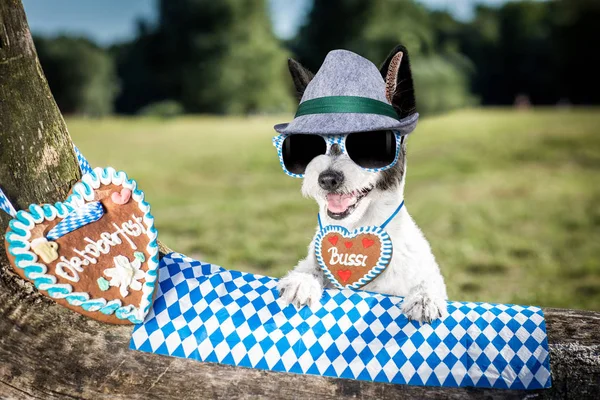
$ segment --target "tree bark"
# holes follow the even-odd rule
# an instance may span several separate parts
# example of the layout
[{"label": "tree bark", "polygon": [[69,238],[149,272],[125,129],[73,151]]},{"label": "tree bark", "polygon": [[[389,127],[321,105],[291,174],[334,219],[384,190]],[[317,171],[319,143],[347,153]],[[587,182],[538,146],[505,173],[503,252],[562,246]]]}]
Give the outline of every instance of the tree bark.
[{"label": "tree bark", "polygon": [[[38,60],[22,6],[18,0],[1,0],[0,5],[0,144],[0,183],[4,191],[12,201],[16,207],[24,208],[33,203],[64,200],[72,184],[80,178],[80,173],[66,125],[54,100]],[[7,217],[2,215],[1,220],[6,226]]]},{"label": "tree bark", "polygon": [[[0,186],[17,210],[26,208],[33,203],[44,203],[60,201],[65,199],[71,187],[81,176],[66,125],[50,91],[49,87],[39,63],[24,11],[20,0],[0,0]],[[33,285],[23,281],[9,268],[4,249],[0,253],[0,281],[3,293],[7,291],[24,292],[29,300],[43,301],[41,296],[33,289]],[[6,213],[0,211],[0,240],[4,243],[4,234],[10,218]]]},{"label": "tree bark", "polygon": [[[566,310],[546,309],[553,378],[553,389],[537,391],[504,391],[485,389],[459,389],[406,386],[279,373],[205,363],[132,351],[128,348],[132,327],[101,324],[53,303],[12,272],[4,252],[4,246],[0,246],[0,398],[31,399],[87,398],[94,399],[268,398],[320,398],[327,399],[350,398],[453,398],[457,399],[502,398],[595,398],[600,392],[600,313]],[[29,204],[62,201],[80,174],[66,126],[51,94],[38,61],[20,0],[0,0],[0,185],[17,208],[26,208]],[[0,242],[3,242],[9,217],[0,211]]]}]

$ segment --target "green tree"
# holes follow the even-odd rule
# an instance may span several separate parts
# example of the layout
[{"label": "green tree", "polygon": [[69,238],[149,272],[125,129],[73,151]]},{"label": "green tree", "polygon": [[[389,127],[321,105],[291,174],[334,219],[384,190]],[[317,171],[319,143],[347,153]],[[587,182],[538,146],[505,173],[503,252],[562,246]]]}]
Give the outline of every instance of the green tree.
[{"label": "green tree", "polygon": [[[179,81],[179,75],[173,69],[173,64],[170,59],[172,50],[162,45],[159,34],[151,31],[141,20],[138,27],[138,36],[132,42],[115,45],[110,49],[116,61],[116,66],[121,86],[121,91],[115,102],[115,108],[118,113],[134,114],[146,106],[168,100],[177,93],[172,87]],[[179,100],[179,96],[173,99]]]},{"label": "green tree", "polygon": [[[121,57],[119,70],[125,81],[124,103],[131,108],[139,108],[151,102],[168,99],[180,101],[187,112],[230,113],[243,114],[286,110],[291,106],[291,97],[286,72],[287,53],[273,34],[265,0],[224,0],[220,1],[202,0],[160,0],[159,5],[159,21],[156,31],[139,37],[135,43],[124,50],[129,53]],[[142,87],[149,96],[140,99],[137,95]],[[139,74],[135,72],[141,69],[145,70]]]},{"label": "green tree", "polygon": [[417,107],[420,113],[440,112],[470,104],[474,101],[468,90],[468,63],[464,57],[456,53],[456,47],[444,47],[445,43],[437,44],[438,39],[443,37],[436,29],[436,21],[427,9],[413,1],[405,0],[316,0],[307,22],[300,30],[298,39],[291,43],[291,47],[299,57],[300,61],[315,72],[329,51],[340,48],[348,49],[364,56],[378,65],[384,60],[390,50],[399,43],[404,44],[410,52],[417,99]]},{"label": "green tree", "polygon": [[557,77],[556,65],[553,53],[556,49],[556,44],[551,40],[552,36],[551,15],[552,5],[548,3],[526,1],[522,2],[509,3],[498,9],[483,7],[478,7],[475,19],[465,29],[463,38],[464,50],[477,66],[477,73],[473,82],[475,90],[481,94],[484,104],[512,104],[517,96],[523,94],[529,96],[534,103],[555,103],[558,99],[559,95],[553,82]]},{"label": "green tree", "polygon": [[36,37],[34,39],[40,61],[58,105],[62,112],[66,114],[78,114],[92,116],[101,116],[109,114],[113,111],[113,101],[118,92],[118,85],[113,61],[108,53],[88,40],[82,38],[60,37],[51,39]]},{"label": "green tree", "polygon": [[596,64],[590,60],[596,52],[594,39],[600,36],[600,2],[593,0],[563,0],[547,2],[521,1],[508,3],[499,8],[478,7],[473,21],[465,25],[459,36],[460,49],[477,65],[472,82],[472,90],[481,96],[483,104],[512,104],[519,94],[527,95],[533,104],[555,104],[561,100],[577,104],[592,104],[600,102],[600,91],[592,89],[597,81]]},{"label": "green tree", "polygon": [[553,52],[554,60],[558,63],[557,74],[553,83],[560,91],[561,99],[565,99],[575,104],[600,104],[600,93],[598,89],[598,63],[596,62],[597,40],[600,36],[600,2],[596,0],[562,0],[555,3],[555,13],[552,20],[554,24],[552,40],[556,45],[557,51]]}]

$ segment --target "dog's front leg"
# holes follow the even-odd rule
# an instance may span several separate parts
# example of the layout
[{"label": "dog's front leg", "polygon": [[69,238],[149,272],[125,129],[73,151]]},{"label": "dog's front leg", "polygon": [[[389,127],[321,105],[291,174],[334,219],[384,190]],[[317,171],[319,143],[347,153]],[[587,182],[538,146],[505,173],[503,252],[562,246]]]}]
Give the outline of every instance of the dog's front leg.
[{"label": "dog's front leg", "polygon": [[402,312],[411,320],[422,322],[431,322],[439,318],[447,316],[447,304],[444,296],[436,292],[434,285],[430,285],[423,281],[421,283],[413,287],[410,292],[405,298],[401,308]]},{"label": "dog's front leg", "polygon": [[319,303],[322,296],[324,285],[324,277],[322,272],[316,261],[313,242],[309,246],[308,256],[304,259],[299,261],[298,265],[284,277],[280,280],[277,287],[281,299],[288,304],[293,304],[298,307],[306,305],[312,307]]}]

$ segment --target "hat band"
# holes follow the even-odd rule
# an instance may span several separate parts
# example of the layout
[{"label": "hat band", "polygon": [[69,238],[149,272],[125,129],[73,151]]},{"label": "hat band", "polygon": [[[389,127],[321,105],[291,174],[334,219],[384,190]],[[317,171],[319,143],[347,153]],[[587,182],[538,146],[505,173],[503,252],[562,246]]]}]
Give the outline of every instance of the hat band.
[{"label": "hat band", "polygon": [[327,96],[304,101],[299,106],[295,117],[314,114],[345,113],[377,114],[389,117],[394,119],[399,120],[399,116],[391,105],[381,101],[370,98],[355,96]]}]

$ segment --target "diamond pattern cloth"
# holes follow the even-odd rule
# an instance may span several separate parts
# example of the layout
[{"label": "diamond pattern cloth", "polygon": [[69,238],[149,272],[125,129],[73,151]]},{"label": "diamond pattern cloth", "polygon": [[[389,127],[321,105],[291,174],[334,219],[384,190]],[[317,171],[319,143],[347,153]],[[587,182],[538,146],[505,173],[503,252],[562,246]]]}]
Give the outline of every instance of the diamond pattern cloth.
[{"label": "diamond pattern cloth", "polygon": [[81,207],[76,209],[70,213],[60,222],[47,233],[46,237],[49,240],[55,240],[75,230],[100,219],[104,213],[103,205],[98,200],[93,202],[87,203]]},{"label": "diamond pattern cloth", "polygon": [[547,388],[551,386],[548,346],[543,312],[539,307],[465,302],[448,302],[449,316],[430,325],[408,321],[399,308],[403,298],[359,291],[326,289],[319,307],[297,309],[291,305],[285,306],[278,298],[275,278],[228,270],[172,252],[161,260],[158,291],[152,308],[143,323],[135,327],[130,345],[132,349],[165,355],[260,369],[390,383],[458,387],[468,386],[519,389]]}]

